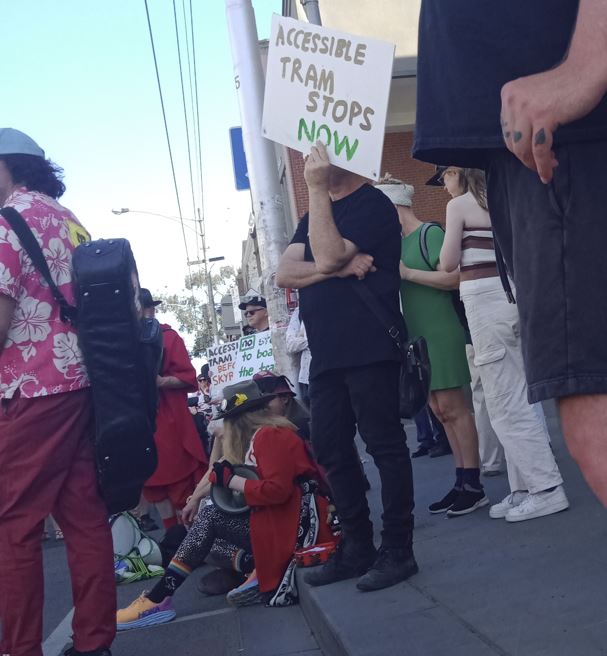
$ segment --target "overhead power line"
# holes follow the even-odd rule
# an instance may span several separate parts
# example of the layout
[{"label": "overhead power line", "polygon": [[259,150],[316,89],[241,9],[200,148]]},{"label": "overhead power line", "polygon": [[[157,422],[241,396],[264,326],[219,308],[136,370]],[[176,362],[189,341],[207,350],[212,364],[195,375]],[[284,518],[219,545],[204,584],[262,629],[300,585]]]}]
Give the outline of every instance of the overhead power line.
[{"label": "overhead power line", "polygon": [[[149,33],[153,56],[155,70],[159,94],[168,149],[173,180],[178,210],[182,231],[183,238],[187,261],[190,261],[189,251],[186,237],[180,198],[179,193],[171,144],[161,83],[152,28],[147,0],[144,0]],[[188,273],[191,279],[190,265],[188,263]]]}]

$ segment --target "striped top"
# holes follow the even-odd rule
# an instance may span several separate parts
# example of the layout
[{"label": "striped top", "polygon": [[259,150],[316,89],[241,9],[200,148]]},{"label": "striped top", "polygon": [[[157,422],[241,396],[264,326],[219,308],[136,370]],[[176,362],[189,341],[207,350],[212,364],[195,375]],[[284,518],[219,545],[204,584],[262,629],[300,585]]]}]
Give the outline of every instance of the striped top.
[{"label": "striped top", "polygon": [[460,271],[464,272],[485,267],[494,267],[496,262],[492,229],[484,227],[480,228],[464,228],[462,240],[462,249],[460,265]]}]

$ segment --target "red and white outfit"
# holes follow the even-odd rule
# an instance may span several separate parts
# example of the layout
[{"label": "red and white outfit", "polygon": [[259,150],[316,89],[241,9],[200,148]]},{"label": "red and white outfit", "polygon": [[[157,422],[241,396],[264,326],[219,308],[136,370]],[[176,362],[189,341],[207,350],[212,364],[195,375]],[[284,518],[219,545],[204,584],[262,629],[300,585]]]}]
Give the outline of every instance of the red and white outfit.
[{"label": "red and white outfit", "polygon": [[[2,626],[0,653],[12,656],[41,656],[43,598],[41,584],[43,579],[41,541],[45,518],[52,513],[64,533],[72,581],[75,610],[73,625],[75,648],[80,651],[90,651],[110,645],[115,635],[115,591],[112,542],[105,507],[97,492],[92,440],[94,427],[88,379],[73,327],[61,321],[58,304],[5,219],[0,216],[0,293],[14,299],[16,306],[6,342],[0,346],[0,534],[0,622]],[[53,279],[69,303],[73,303],[71,261],[73,249],[89,235],[71,212],[46,195],[19,187],[4,203],[18,210],[34,233],[44,253]]]},{"label": "red and white outfit", "polygon": [[155,439],[158,455],[158,466],[151,478],[146,482],[143,492],[146,500],[156,504],[169,498],[174,508],[181,509],[206,471],[209,463],[187,404],[187,394],[198,389],[196,372],[191,363],[185,344],[179,335],[169,325],[161,324],[164,349],[161,376],[174,376],[188,386],[180,389],[160,388],[159,393],[159,401]]},{"label": "red and white outfit", "polygon": [[[299,477],[317,479],[317,470],[307,451],[303,440],[290,429],[264,426],[253,437],[245,462],[256,467],[260,480],[247,480],[244,486],[245,501],[251,507],[250,520],[250,533],[254,559],[261,592],[269,592],[277,588],[293,556],[298,537],[302,491],[296,482]],[[335,541],[326,521],[328,501],[320,495],[315,495],[320,519],[317,543]]]}]

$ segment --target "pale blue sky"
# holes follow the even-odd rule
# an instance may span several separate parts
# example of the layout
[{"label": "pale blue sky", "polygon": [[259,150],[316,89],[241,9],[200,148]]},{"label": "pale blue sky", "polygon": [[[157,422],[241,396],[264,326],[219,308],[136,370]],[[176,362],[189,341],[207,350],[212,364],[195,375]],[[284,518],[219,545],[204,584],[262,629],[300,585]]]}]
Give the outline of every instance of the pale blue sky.
[{"label": "pale blue sky", "polygon": [[[64,168],[67,191],[61,202],[71,208],[95,237],[127,237],[132,243],[143,284],[158,291],[178,288],[187,272],[180,224],[142,214],[112,215],[110,210],[121,206],[176,216],[177,210],[143,0],[53,0],[21,0],[2,4],[2,91],[0,126],[18,128],[33,137],[52,159]],[[242,238],[246,237],[250,201],[248,192],[235,192],[227,129],[240,123],[238,103],[233,84],[233,68],[223,0],[193,0],[207,231],[210,256],[225,255],[231,263],[238,265]],[[148,0],[181,195],[183,215],[193,216],[174,26],[172,0]],[[254,0],[260,39],[269,36],[272,12],[280,13],[281,0]],[[190,256],[195,255],[194,233],[186,230],[191,245]],[[177,0],[178,18],[182,18],[182,0]],[[187,14],[190,0],[185,0]]]}]

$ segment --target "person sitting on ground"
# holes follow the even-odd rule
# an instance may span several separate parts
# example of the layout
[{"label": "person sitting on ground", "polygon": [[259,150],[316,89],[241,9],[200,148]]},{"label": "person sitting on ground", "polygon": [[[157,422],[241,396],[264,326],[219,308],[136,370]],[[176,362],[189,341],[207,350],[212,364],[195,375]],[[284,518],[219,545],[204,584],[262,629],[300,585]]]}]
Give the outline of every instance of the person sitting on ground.
[{"label": "person sitting on ground", "polygon": [[[430,406],[444,427],[452,450],[455,463],[455,485],[443,498],[429,506],[430,513],[446,513],[451,517],[467,514],[489,503],[480,480],[480,463],[477,431],[463,388],[471,382],[466,356],[466,333],[453,305],[452,290],[458,289],[459,277],[457,270],[450,273],[436,270],[445,232],[437,225],[430,226],[424,234],[423,222],[416,217],[412,208],[413,187],[389,177],[376,187],[386,194],[396,207],[402,228],[401,290],[403,310],[410,337],[422,336],[426,339],[432,371]],[[424,236],[427,253],[423,247]]]},{"label": "person sitting on ground", "polygon": [[225,387],[220,417],[224,420],[224,450],[229,454],[249,445],[244,462],[256,468],[260,480],[249,480],[234,473],[234,462],[227,458],[214,464],[211,479],[214,485],[242,493],[247,504],[256,510],[250,514],[226,515],[213,504],[204,506],[198,514],[191,529],[161,579],[154,588],[117,613],[117,629],[123,630],[167,622],[174,618],[176,614],[172,607],[172,597],[188,576],[206,557],[218,538],[235,545],[254,557],[257,579],[234,591],[229,600],[236,605],[265,600],[271,605],[284,605],[294,602],[287,589],[294,584],[292,557],[301,535],[305,546],[334,539],[326,523],[327,501],[315,493],[315,484],[311,477],[315,470],[302,441],[294,432],[294,427],[287,419],[271,414],[267,408],[268,397],[262,393],[252,380]]},{"label": "person sitting on ground", "polygon": [[310,413],[299,403],[287,377],[270,371],[261,371],[253,376],[253,380],[264,394],[274,395],[274,398],[270,401],[269,406],[270,410],[278,415],[287,417],[297,428],[297,432],[305,441],[310,441]]}]

